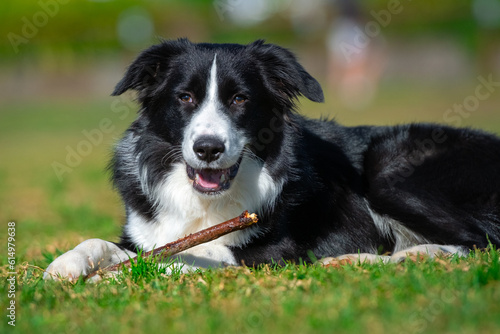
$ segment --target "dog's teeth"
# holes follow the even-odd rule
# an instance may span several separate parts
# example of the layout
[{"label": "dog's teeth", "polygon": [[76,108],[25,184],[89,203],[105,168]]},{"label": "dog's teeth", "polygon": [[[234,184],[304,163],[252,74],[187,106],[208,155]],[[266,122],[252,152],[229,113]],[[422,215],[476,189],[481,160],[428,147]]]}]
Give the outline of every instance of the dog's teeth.
[{"label": "dog's teeth", "polygon": [[221,184],[225,182],[226,179],[225,174],[222,174],[220,178],[220,182]]},{"label": "dog's teeth", "polygon": [[199,179],[199,175],[197,172],[195,176],[195,181],[198,181]]}]

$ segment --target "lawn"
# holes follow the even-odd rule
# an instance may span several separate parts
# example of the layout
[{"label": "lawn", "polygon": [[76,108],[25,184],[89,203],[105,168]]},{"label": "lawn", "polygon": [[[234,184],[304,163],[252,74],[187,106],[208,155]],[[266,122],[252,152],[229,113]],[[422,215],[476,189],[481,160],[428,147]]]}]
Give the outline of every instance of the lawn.
[{"label": "lawn", "polygon": [[[25,333],[147,332],[151,330],[172,333],[327,333],[335,332],[405,333],[490,333],[500,330],[500,267],[498,251],[475,252],[467,259],[442,259],[386,265],[350,265],[326,268],[314,265],[288,265],[284,267],[234,268],[168,276],[156,272],[138,277],[128,274],[98,284],[45,282],[41,279],[42,271],[54,257],[90,237],[117,241],[124,214],[119,198],[110,187],[105,169],[113,144],[134,117],[134,109],[124,100],[116,98],[77,101],[57,100],[11,102],[0,105],[0,238],[7,245],[8,222],[16,222],[15,248],[17,279],[15,300],[9,297],[8,251],[6,246],[0,257],[2,333],[14,329],[8,324],[7,307],[12,299],[16,302],[16,330]],[[473,93],[477,83],[470,82],[466,85],[446,86],[383,85],[375,103],[367,110],[351,111],[344,108],[331,96],[323,106],[303,101],[303,108],[311,116],[328,115],[345,124],[392,124],[416,121],[445,122],[443,116],[447,110]],[[477,109],[462,120],[462,126],[473,126],[500,133],[500,92],[494,92],[489,99],[482,101]],[[72,150],[85,153],[75,157]]]}]

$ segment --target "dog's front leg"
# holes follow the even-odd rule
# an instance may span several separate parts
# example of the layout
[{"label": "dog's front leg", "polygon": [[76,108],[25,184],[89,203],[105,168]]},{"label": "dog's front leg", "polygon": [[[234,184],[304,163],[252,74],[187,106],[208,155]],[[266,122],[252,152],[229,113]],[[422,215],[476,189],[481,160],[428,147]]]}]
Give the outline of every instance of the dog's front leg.
[{"label": "dog's front leg", "polygon": [[136,257],[135,253],[128,251],[122,249],[113,243],[99,239],[90,239],[81,243],[73,249],[56,258],[48,267],[45,272],[43,278],[46,279],[53,279],[66,278],[71,281],[77,280],[79,276],[86,276],[100,269],[126,260],[130,257]]},{"label": "dog's front leg", "polygon": [[205,244],[199,245],[171,257],[174,261],[173,266],[185,273],[195,271],[196,269],[219,268],[225,267],[230,265],[235,266],[240,265],[236,260],[231,250],[226,246],[218,244],[207,243]]}]

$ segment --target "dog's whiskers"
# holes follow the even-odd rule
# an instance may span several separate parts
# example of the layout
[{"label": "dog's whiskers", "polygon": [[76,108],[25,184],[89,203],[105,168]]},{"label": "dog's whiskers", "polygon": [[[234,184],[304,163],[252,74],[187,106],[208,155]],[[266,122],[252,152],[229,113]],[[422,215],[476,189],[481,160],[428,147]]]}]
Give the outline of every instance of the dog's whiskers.
[{"label": "dog's whiskers", "polygon": [[259,163],[263,163],[265,161],[259,157],[249,148],[245,146],[242,150],[246,157],[250,159]]},{"label": "dog's whiskers", "polygon": [[177,145],[179,146],[174,146],[163,156],[161,161],[161,165],[164,166],[168,165],[170,163],[180,159],[182,156],[181,146]]}]

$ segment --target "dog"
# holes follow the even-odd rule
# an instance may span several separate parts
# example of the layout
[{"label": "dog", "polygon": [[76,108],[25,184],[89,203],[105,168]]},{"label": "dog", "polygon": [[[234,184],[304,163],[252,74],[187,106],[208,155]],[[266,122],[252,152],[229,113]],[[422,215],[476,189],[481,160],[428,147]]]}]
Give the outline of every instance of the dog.
[{"label": "dog", "polygon": [[162,41],[142,52],[130,66],[112,94],[118,96],[129,90],[136,91],[140,109],[137,117],[117,144],[111,164],[112,180],[126,207],[126,220],[120,241],[116,243],[91,238],[57,258],[46,270],[45,278],[67,277],[74,279],[136,255],[139,249],[146,251],[237,216],[244,210],[258,213],[259,223],[247,229],[229,234],[211,242],[200,245],[178,255],[177,260],[190,269],[244,264],[252,267],[263,263],[321,259],[341,256],[372,261],[399,261],[410,253],[467,255],[471,249],[500,244],[500,139],[489,133],[434,124],[414,124],[386,127],[364,126],[346,127],[327,119],[309,119],[296,112],[297,99],[301,96],[315,102],[324,102],[322,87],[299,63],[292,51],[260,40],[246,45],[193,43],[186,39]]}]

